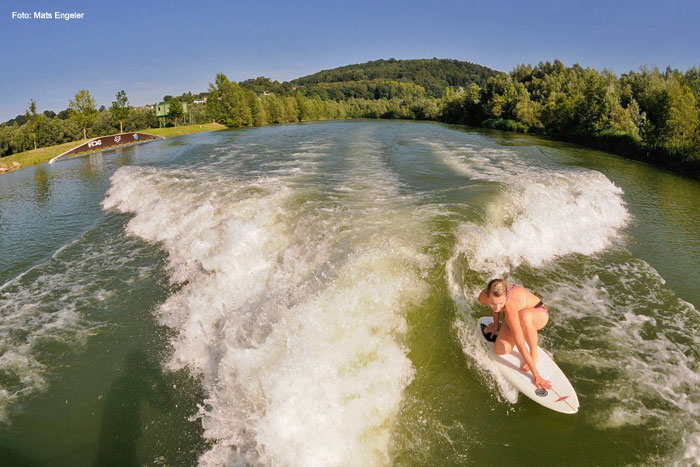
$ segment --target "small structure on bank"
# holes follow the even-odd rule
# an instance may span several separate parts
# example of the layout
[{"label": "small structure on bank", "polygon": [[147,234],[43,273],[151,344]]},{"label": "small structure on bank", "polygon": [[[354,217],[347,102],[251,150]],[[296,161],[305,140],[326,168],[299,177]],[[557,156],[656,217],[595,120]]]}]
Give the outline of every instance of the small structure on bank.
[{"label": "small structure on bank", "polygon": [[155,140],[164,139],[164,137],[138,132],[131,132],[95,138],[57,156],[51,159],[48,163],[53,163],[63,159],[81,154],[96,152],[108,149],[112,149],[118,146],[120,147],[143,143]]}]

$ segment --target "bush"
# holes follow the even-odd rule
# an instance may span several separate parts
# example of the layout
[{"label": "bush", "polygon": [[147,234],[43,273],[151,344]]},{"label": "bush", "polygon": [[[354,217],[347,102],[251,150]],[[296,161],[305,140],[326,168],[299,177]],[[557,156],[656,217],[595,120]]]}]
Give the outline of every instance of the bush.
[{"label": "bush", "polygon": [[604,130],[593,137],[594,146],[598,149],[631,157],[637,156],[643,152],[643,149],[641,140],[625,132],[614,130]]},{"label": "bush", "polygon": [[482,126],[486,128],[524,133],[528,133],[528,127],[519,122],[513,120],[507,119],[503,119],[493,118],[482,121]]}]

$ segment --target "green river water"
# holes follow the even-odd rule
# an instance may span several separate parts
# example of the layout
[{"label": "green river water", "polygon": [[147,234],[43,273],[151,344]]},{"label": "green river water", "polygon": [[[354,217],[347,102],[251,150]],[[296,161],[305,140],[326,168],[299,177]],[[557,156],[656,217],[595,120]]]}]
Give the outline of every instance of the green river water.
[{"label": "green river water", "polygon": [[[700,465],[700,183],[647,165],[545,139],[431,123],[388,121],[348,121],[275,126],[189,135],[6,174],[0,177],[0,465],[59,466],[96,465],[445,466],[480,465]],[[493,372],[475,330],[475,320],[489,311],[475,302],[480,289],[494,276],[525,286],[542,298],[552,314],[541,341],[575,386],[582,406],[576,416],[554,413],[521,396]]]}]

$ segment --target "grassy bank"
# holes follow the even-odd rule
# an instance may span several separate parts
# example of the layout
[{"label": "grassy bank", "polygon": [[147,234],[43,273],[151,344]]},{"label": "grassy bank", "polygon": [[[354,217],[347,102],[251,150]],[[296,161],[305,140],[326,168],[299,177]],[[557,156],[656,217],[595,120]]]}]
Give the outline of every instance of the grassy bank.
[{"label": "grassy bank", "polygon": [[[0,174],[8,171],[17,170],[22,168],[47,162],[52,158],[89,140],[80,140],[64,144],[41,148],[11,155],[0,159]],[[217,123],[210,123],[206,124],[198,124],[166,128],[155,128],[139,130],[141,132],[165,137],[166,138],[192,133],[225,129],[225,126]]]},{"label": "grassy bank", "polygon": [[205,124],[197,124],[165,128],[154,128],[146,130],[142,132],[160,136],[162,136],[166,138],[185,134],[226,129],[227,127],[218,123],[209,123]]}]

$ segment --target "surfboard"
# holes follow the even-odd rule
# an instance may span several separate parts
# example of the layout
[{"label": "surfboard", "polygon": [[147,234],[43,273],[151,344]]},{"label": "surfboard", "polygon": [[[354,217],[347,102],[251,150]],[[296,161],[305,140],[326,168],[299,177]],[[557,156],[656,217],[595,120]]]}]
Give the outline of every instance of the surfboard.
[{"label": "surfboard", "polygon": [[577,413],[579,409],[579,402],[575,390],[565,375],[548,354],[538,346],[538,358],[537,367],[538,371],[543,378],[550,381],[553,387],[549,390],[535,387],[531,373],[519,370],[524,363],[523,358],[515,347],[510,354],[500,355],[495,352],[495,340],[490,342],[491,334],[487,336],[484,332],[485,328],[494,321],[492,317],[486,316],[478,319],[478,330],[483,342],[487,349],[488,356],[497,366],[504,378],[526,396],[541,405],[555,411],[567,414]]}]

